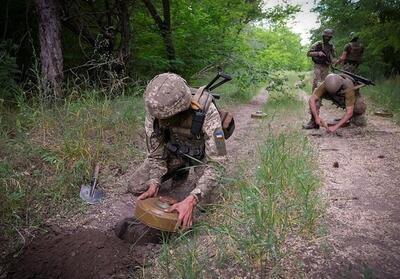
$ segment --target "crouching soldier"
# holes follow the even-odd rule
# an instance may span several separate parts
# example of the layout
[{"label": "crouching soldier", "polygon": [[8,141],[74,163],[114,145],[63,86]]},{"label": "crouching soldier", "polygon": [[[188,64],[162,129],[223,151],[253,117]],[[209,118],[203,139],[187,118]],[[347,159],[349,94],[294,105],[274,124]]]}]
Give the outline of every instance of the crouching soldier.
[{"label": "crouching soldier", "polygon": [[[216,167],[224,158],[226,152],[225,147],[224,134],[221,124],[221,117],[216,107],[212,101],[213,96],[202,88],[198,89],[189,88],[185,80],[176,74],[165,73],[155,77],[148,85],[145,92],[145,102],[146,110],[145,129],[147,148],[147,157],[141,166],[135,171],[128,184],[128,191],[138,196],[138,199],[145,199],[156,196],[162,186],[162,182],[170,178],[184,180],[188,177],[188,169],[193,168],[199,178],[194,184],[193,189],[186,188],[183,197],[177,197],[182,200],[172,205],[167,211],[178,211],[178,224],[183,228],[191,227],[193,220],[193,210],[199,202],[206,201],[218,184]],[[193,90],[196,94],[192,95]]]},{"label": "crouching soldier", "polygon": [[[362,85],[357,85],[351,78],[345,75],[329,74],[321,84],[317,88],[309,100],[309,104],[311,112],[316,122],[317,128],[321,125],[325,126],[329,132],[334,132],[342,126],[348,121],[358,126],[364,126],[366,122],[364,114],[366,110],[366,106],[363,98],[360,94],[359,89]],[[345,114],[342,117],[334,126],[327,127],[324,120],[319,115],[319,100],[326,99],[331,101],[339,107],[346,110]]]}]

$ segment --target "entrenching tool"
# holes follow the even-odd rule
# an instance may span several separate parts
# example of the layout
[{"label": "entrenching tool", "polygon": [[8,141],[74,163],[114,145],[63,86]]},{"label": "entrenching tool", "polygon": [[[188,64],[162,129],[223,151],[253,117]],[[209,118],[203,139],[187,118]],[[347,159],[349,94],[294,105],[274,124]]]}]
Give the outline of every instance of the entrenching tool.
[{"label": "entrenching tool", "polygon": [[94,173],[91,185],[82,185],[81,188],[80,193],[80,197],[89,204],[95,204],[100,202],[104,195],[104,194],[101,190],[97,189],[96,188],[98,181],[98,176],[100,168],[100,164],[96,164]]}]

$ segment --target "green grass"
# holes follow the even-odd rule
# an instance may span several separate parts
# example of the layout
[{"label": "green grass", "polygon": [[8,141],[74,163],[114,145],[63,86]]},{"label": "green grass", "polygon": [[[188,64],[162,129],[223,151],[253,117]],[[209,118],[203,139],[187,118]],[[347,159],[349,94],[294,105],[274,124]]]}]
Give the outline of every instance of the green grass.
[{"label": "green grass", "polygon": [[371,104],[373,109],[381,108],[390,110],[394,115],[394,119],[396,123],[400,124],[400,75],[392,78],[376,82],[376,86],[368,86],[360,90],[364,94],[365,94],[370,101],[369,103]]},{"label": "green grass", "polygon": [[285,241],[289,235],[307,236],[316,233],[316,222],[320,214],[320,203],[316,190],[319,184],[319,180],[314,171],[314,155],[310,144],[305,136],[298,132],[292,131],[285,133],[270,135],[266,141],[259,146],[259,160],[253,177],[244,177],[237,179],[235,183],[225,187],[221,203],[213,207],[206,223],[198,224],[193,233],[177,237],[169,243],[164,244],[163,251],[152,271],[147,270],[143,277],[148,278],[150,273],[167,278],[219,278],[218,270],[226,270],[234,266],[238,276],[249,274],[253,275],[257,274],[264,277],[282,276],[282,261],[287,255],[287,249]]},{"label": "green grass", "polygon": [[90,180],[94,164],[98,162],[102,165],[102,174],[107,175],[110,166],[117,166],[125,170],[132,158],[140,156],[133,142],[138,127],[142,125],[144,117],[143,100],[137,97],[119,97],[112,100],[102,97],[96,91],[82,93],[83,97],[73,100],[67,100],[59,106],[47,108],[37,104],[29,105],[25,102],[21,102],[18,107],[13,109],[1,107],[0,132],[0,195],[2,199],[0,206],[2,228],[7,236],[12,237],[18,228],[36,227],[46,218],[61,211],[70,210],[82,204],[79,200],[79,190],[81,184]]}]

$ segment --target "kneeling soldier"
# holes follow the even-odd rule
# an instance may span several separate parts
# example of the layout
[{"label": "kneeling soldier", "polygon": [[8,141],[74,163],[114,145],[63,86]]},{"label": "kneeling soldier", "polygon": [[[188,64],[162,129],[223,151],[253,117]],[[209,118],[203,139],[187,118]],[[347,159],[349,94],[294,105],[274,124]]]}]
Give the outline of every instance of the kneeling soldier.
[{"label": "kneeling soldier", "polygon": [[346,112],[340,120],[340,121],[333,126],[327,128],[328,132],[334,132],[349,120],[352,123],[358,126],[364,126],[366,121],[365,122],[364,114],[366,110],[366,106],[363,98],[360,94],[359,89],[362,85],[357,85],[348,75],[329,74],[322,83],[318,86],[309,100],[310,109],[313,116],[318,127],[322,124],[326,125],[319,115],[319,109],[318,100],[323,99],[331,100],[336,105],[341,108],[346,109]]},{"label": "kneeling soldier", "polygon": [[197,203],[209,197],[211,192],[218,185],[216,168],[212,166],[213,162],[221,162],[226,154],[224,136],[220,115],[216,107],[212,102],[213,96],[202,88],[198,89],[197,93],[201,92],[201,98],[195,100],[191,92],[197,90],[189,88],[185,80],[176,74],[165,73],[155,77],[148,85],[145,92],[145,102],[146,110],[145,129],[147,148],[147,157],[143,163],[135,172],[129,182],[128,191],[139,196],[138,199],[145,199],[156,196],[161,186],[162,182],[170,178],[173,174],[181,174],[181,178],[186,179],[189,167],[193,167],[199,178],[193,189],[188,189],[183,200],[174,204],[169,208],[168,212],[176,211],[179,213],[178,224],[185,228],[190,227],[192,223],[193,210]]}]

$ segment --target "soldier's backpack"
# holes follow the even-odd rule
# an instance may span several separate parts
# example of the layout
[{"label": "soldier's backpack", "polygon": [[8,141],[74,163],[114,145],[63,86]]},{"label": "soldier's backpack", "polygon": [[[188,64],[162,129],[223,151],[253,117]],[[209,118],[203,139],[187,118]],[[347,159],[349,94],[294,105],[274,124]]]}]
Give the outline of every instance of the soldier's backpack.
[{"label": "soldier's backpack", "polygon": [[207,86],[203,86],[196,90],[196,93],[192,97],[192,102],[191,107],[194,111],[194,115],[192,120],[191,133],[193,135],[198,135],[201,133],[205,118],[206,113],[212,102],[216,106],[220,116],[221,120],[221,124],[224,134],[224,138],[227,139],[233,134],[235,128],[235,124],[233,116],[230,112],[219,110],[215,103],[215,97],[207,90]]},{"label": "soldier's backpack", "polygon": [[345,62],[348,62],[357,64],[361,64],[362,60],[363,52],[364,52],[364,48],[362,44],[358,42],[351,42],[350,44],[349,42],[350,51],[348,54]]}]

